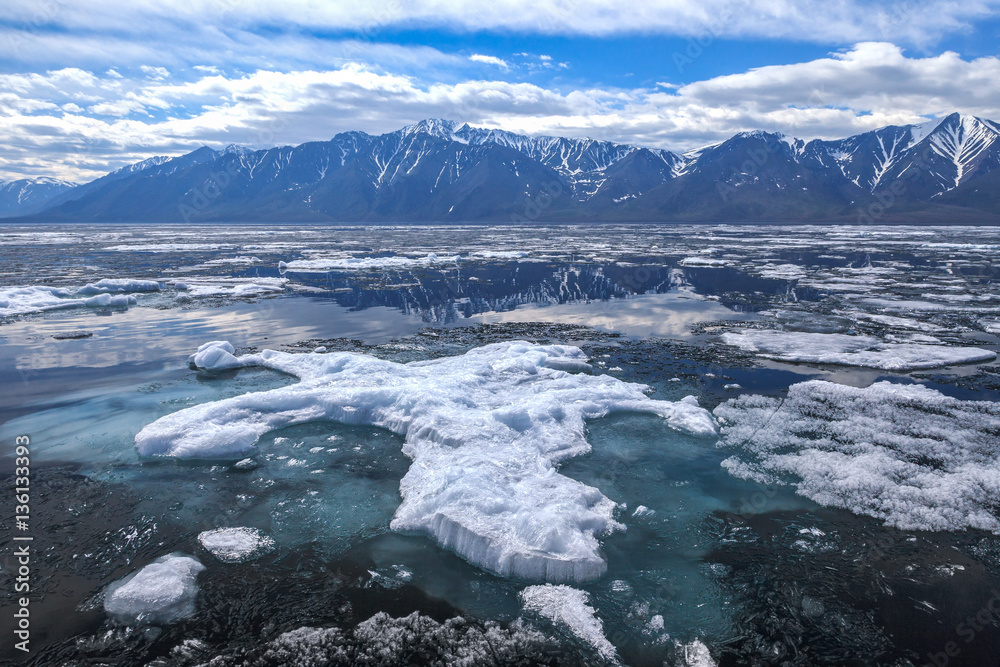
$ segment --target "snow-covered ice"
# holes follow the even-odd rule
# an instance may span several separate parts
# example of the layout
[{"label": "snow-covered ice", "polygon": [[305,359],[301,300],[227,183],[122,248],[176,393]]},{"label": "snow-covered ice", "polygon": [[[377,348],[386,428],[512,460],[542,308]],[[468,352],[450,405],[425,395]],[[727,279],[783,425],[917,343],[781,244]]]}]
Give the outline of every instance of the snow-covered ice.
[{"label": "snow-covered ice", "polygon": [[793,483],[799,493],[817,502],[884,520],[887,524],[906,529],[938,530],[983,529],[1000,533],[997,500],[1000,495],[1000,403],[956,400],[924,386],[879,382],[863,389],[817,380],[791,385],[785,400],[748,394],[719,405],[714,412],[721,422],[722,443],[739,451],[722,463],[735,476],[768,483]]},{"label": "snow-covered ice", "polygon": [[592,647],[604,658],[618,663],[617,651],[604,634],[603,622],[596,616],[596,610],[588,604],[590,598],[586,592],[569,586],[547,584],[527,587],[520,594],[525,610],[536,613],[556,623],[564,625],[575,635]]},{"label": "snow-covered ice", "polygon": [[173,553],[159,558],[136,572],[107,586],[104,593],[104,610],[119,622],[131,624],[164,624],[191,616],[194,612],[194,604],[198,591],[196,580],[199,573],[206,568],[195,558],[179,553]]},{"label": "snow-covered ice", "polygon": [[222,562],[227,563],[240,563],[256,558],[274,549],[275,543],[273,539],[258,529],[247,527],[232,527],[211,530],[200,533],[197,538],[200,544]]},{"label": "snow-covered ice", "polygon": [[123,279],[103,279],[79,288],[68,287],[62,288],[41,285],[27,286],[0,287],[0,317],[29,314],[67,308],[84,307],[126,307],[136,304],[138,300],[130,293],[139,292],[152,292],[160,290],[160,284],[154,281]]},{"label": "snow-covered ice", "polygon": [[[237,358],[241,365],[266,367],[300,377],[298,384],[191,407],[163,417],[143,428],[134,438],[140,455],[214,459],[242,458],[263,434],[289,425],[321,420],[386,428],[405,437],[403,452],[414,462],[400,484],[402,501],[390,526],[396,531],[425,533],[480,567],[503,575],[550,582],[584,581],[600,576],[606,569],[598,537],[623,527],[614,518],[615,504],[599,491],[558,473],[558,462],[590,451],[584,421],[624,410],[660,415],[671,428],[696,436],[714,437],[717,431],[712,417],[692,396],[676,402],[649,399],[644,385],[627,383],[608,375],[592,375],[584,353],[577,347],[509,342],[478,347],[461,356],[401,364],[357,353],[291,354],[269,350]],[[228,362],[228,349],[216,340],[197,354],[215,353]]]},{"label": "snow-covered ice", "polygon": [[996,352],[979,348],[909,343],[888,343],[870,336],[824,333],[792,332],[769,330],[749,330],[741,332],[729,332],[722,334],[723,342],[766,358],[790,362],[843,365],[901,371],[936,368],[950,365],[988,361],[996,359]]}]

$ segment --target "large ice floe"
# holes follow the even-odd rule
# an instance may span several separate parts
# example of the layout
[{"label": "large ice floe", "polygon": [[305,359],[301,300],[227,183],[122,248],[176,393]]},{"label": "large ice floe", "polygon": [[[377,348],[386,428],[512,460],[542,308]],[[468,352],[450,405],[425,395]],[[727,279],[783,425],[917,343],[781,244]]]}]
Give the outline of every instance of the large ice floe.
[{"label": "large ice floe", "polygon": [[191,616],[194,612],[194,605],[198,590],[196,582],[197,576],[205,568],[196,558],[179,553],[172,553],[158,559],[134,573],[109,585],[104,592],[104,610],[119,622],[131,624],[164,624]]},{"label": "large ice floe", "polygon": [[697,436],[715,437],[714,418],[691,397],[675,402],[649,399],[645,387],[605,375],[592,375],[584,353],[577,347],[511,342],[487,345],[460,356],[401,364],[357,353],[293,354],[269,350],[235,358],[230,344],[217,340],[202,347],[191,362],[210,367],[261,366],[298,376],[300,383],[191,407],[158,419],[137,433],[135,440],[140,455],[233,460],[244,456],[264,433],[290,425],[319,420],[382,427],[405,437],[403,452],[414,462],[400,484],[402,501],[390,526],[395,530],[428,534],[472,563],[502,575],[551,582],[585,581],[602,575],[606,568],[597,537],[623,527],[614,518],[615,504],[598,491],[557,472],[558,462],[590,451],[585,435],[585,420],[624,410],[660,415],[672,429]]},{"label": "large ice floe", "polygon": [[104,279],[78,288],[63,288],[48,286],[20,286],[0,288],[0,317],[20,315],[74,307],[125,307],[138,303],[132,293],[159,291],[161,285],[155,281],[126,279]]},{"label": "large ice floe", "polygon": [[822,381],[808,381],[791,386],[785,399],[745,395],[717,406],[714,414],[720,419],[722,444],[739,450],[722,465],[736,476],[764,483],[792,483],[800,494],[820,503],[884,520],[887,524],[906,529],[947,530],[974,528],[1000,532],[1000,404],[986,401],[965,401],[952,398],[924,386],[879,382],[863,389]]},{"label": "large ice floe", "polygon": [[590,598],[586,592],[569,586],[545,584],[526,588],[520,594],[525,610],[536,613],[552,622],[563,625],[584,642],[594,648],[601,657],[613,663],[618,663],[617,651],[604,634],[603,623],[596,615],[595,609],[588,604]]},{"label": "large ice floe", "polygon": [[935,368],[956,364],[990,361],[996,358],[996,353],[986,349],[905,342],[886,342],[870,336],[829,333],[815,333],[766,330],[749,330],[741,332],[728,332],[721,335],[726,344],[755,353],[759,356],[780,361],[865,367],[891,371],[906,371]]}]

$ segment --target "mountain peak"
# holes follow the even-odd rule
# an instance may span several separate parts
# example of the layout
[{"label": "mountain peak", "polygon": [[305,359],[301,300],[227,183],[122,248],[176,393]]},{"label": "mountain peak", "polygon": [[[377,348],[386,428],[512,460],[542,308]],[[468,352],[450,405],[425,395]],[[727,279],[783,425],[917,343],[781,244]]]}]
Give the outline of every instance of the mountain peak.
[{"label": "mountain peak", "polygon": [[[443,119],[435,119],[431,118],[422,120],[412,125],[403,128],[403,133],[406,134],[423,132],[436,137],[452,139],[458,130],[463,129],[458,127],[459,124],[455,121]],[[462,126],[467,128],[467,125]]]}]

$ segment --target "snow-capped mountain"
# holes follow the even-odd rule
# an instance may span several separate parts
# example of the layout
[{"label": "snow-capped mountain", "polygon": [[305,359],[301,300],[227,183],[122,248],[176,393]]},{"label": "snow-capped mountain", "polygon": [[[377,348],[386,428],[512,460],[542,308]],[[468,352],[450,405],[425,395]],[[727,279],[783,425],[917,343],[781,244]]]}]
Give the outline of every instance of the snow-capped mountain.
[{"label": "snow-capped mountain", "polygon": [[58,195],[38,218],[58,220],[195,221],[460,221],[493,220],[531,221],[615,220],[819,221],[823,220],[1000,221],[1000,203],[991,184],[1000,177],[1000,124],[975,117],[956,114],[921,125],[887,127],[840,140],[803,140],[765,131],[741,132],[726,141],[682,154],[590,139],[523,135],[432,118],[379,136],[347,131],[328,141],[260,150],[231,146],[219,151],[205,147],[176,158],[150,158]]},{"label": "snow-capped mountain", "polygon": [[16,215],[26,215],[40,211],[48,206],[53,199],[60,194],[75,188],[76,184],[52,178],[41,177],[8,181],[0,181],[0,217],[6,217]]}]

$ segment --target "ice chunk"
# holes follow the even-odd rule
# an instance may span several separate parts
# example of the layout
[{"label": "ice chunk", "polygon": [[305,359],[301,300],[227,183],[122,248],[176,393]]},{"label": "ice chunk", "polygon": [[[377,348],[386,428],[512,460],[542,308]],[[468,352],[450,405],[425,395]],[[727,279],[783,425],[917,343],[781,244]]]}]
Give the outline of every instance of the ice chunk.
[{"label": "ice chunk", "polygon": [[699,640],[695,639],[691,643],[683,645],[683,654],[685,663],[685,667],[716,667],[717,663],[712,658],[707,646]]},{"label": "ice chunk", "polygon": [[131,624],[165,624],[193,615],[195,599],[198,591],[196,583],[197,575],[205,568],[196,558],[179,553],[172,553],[158,559],[136,572],[107,586],[104,595],[104,610],[119,622]]},{"label": "ice chunk", "polygon": [[84,305],[92,307],[125,307],[136,304],[137,300],[134,296],[122,294],[113,295],[108,293],[103,293],[88,298],[84,300]]},{"label": "ice chunk", "polygon": [[951,365],[987,361],[997,358],[995,353],[986,349],[912,343],[886,343],[875,337],[828,333],[814,333],[765,330],[750,330],[742,332],[727,332],[721,336],[725,343],[757,354],[762,357],[781,361],[866,367],[892,371],[905,371],[935,368]]},{"label": "ice chunk", "polygon": [[199,534],[197,539],[203,547],[224,563],[239,563],[254,559],[274,549],[275,543],[273,539],[256,528],[240,527],[234,527],[205,531]]},{"label": "ice chunk", "polygon": [[953,530],[976,528],[1000,533],[996,500],[1000,495],[1000,404],[986,401],[961,401],[923,386],[880,382],[863,389],[822,381],[809,381],[791,386],[785,399],[745,395],[722,404],[714,410],[722,423],[722,443],[739,451],[722,463],[733,475],[766,483],[792,482],[799,493],[817,502],[884,520],[887,524],[906,529]]},{"label": "ice chunk", "polygon": [[211,341],[200,346],[197,352],[189,357],[188,362],[190,367],[207,370],[222,370],[242,367],[243,363],[234,356],[235,348],[227,341]]},{"label": "ice chunk", "polygon": [[476,565],[502,575],[556,582],[592,580],[607,569],[597,537],[622,527],[613,517],[615,504],[597,490],[558,473],[557,464],[564,459],[589,452],[584,421],[621,410],[661,415],[669,427],[698,436],[716,437],[715,420],[690,397],[676,403],[649,399],[645,386],[624,382],[611,376],[574,373],[589,369],[584,353],[577,347],[510,342],[476,348],[461,356],[402,364],[350,352],[292,354],[269,350],[237,358],[238,364],[262,366],[298,376],[299,384],[191,407],[161,418],[142,429],[135,439],[140,455],[191,458],[242,458],[267,431],[319,419],[383,427],[405,437],[403,452],[415,462],[400,483],[402,501],[390,526],[395,530],[428,534]]},{"label": "ice chunk", "polygon": [[525,610],[536,613],[556,623],[564,625],[576,636],[592,647],[605,659],[618,662],[617,651],[604,635],[603,623],[596,615],[595,609],[588,604],[589,598],[586,592],[569,586],[547,584],[525,588],[520,594]]}]

